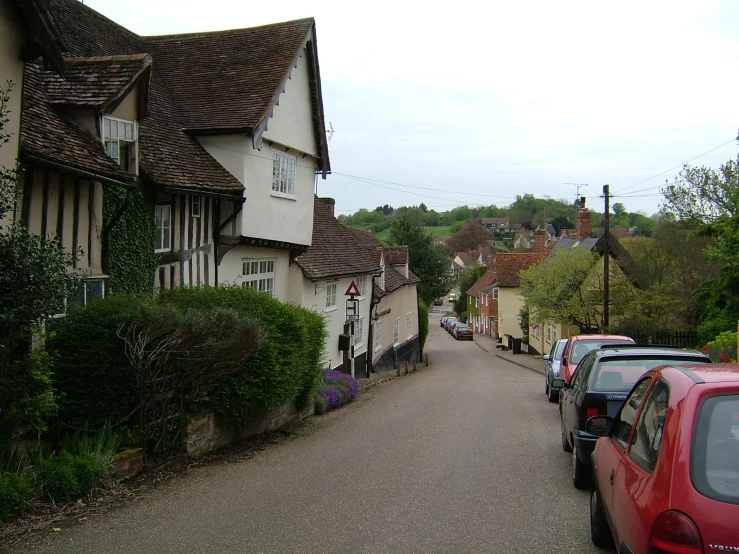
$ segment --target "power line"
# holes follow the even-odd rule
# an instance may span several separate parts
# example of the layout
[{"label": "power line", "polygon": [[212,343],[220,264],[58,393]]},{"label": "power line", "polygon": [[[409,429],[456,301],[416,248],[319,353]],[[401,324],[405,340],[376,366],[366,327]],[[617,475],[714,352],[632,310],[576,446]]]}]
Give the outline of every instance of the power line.
[{"label": "power line", "polygon": [[341,173],[332,170],[332,174],[361,180],[365,182],[380,183],[417,189],[464,195],[481,196],[494,198],[515,199],[515,196],[506,196],[477,193],[471,193],[426,187],[417,186],[394,182],[385,181]]},{"label": "power line", "polygon": [[615,193],[622,192],[634,187],[679,168],[693,161],[735,141],[739,139],[739,137],[730,140],[704,153],[678,165],[653,176],[649,178],[634,184],[626,187],[615,192]]}]

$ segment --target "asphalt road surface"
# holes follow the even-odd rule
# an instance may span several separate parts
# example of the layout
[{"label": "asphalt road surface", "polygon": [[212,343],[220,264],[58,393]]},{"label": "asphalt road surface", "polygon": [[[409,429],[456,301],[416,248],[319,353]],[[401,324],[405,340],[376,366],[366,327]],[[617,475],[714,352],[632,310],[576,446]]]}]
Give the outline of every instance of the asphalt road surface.
[{"label": "asphalt road surface", "polygon": [[546,401],[542,375],[498,358],[469,342],[457,342],[438,327],[438,316],[432,315],[427,351],[432,364],[416,373],[372,387],[349,406],[304,423],[293,439],[274,445],[241,463],[214,463],[162,485],[138,501],[19,547],[19,551],[93,553],[118,552],[194,553],[231,552],[268,553],[409,553],[434,552],[463,553],[602,553],[589,542],[588,492],[574,490],[571,481],[571,458],[561,450],[557,406]]}]

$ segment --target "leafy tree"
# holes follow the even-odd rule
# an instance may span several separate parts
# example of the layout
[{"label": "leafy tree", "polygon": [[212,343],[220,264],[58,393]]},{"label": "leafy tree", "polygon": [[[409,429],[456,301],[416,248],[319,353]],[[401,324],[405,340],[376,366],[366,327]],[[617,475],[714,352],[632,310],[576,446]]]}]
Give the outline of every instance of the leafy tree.
[{"label": "leafy tree", "polygon": [[[602,271],[598,271],[600,255],[581,248],[559,250],[541,263],[520,272],[521,291],[532,320],[537,322],[550,321],[577,325],[585,332],[593,332],[600,329],[602,317],[603,281]],[[619,272],[611,271],[611,286],[624,277]]]},{"label": "leafy tree", "polygon": [[739,168],[736,161],[729,160],[717,170],[710,168],[685,166],[674,183],[666,186],[662,191],[665,197],[662,213],[697,224],[696,234],[709,239],[706,246],[706,255],[721,264],[715,279],[708,281],[695,291],[696,299],[703,305],[702,322],[698,329],[702,340],[710,340],[723,331],[733,330],[739,315]]},{"label": "leafy tree", "polygon": [[477,248],[481,245],[486,245],[487,242],[494,239],[494,235],[481,224],[471,222],[468,223],[452,236],[447,245],[454,251],[457,252],[472,250]]},{"label": "leafy tree", "polygon": [[431,235],[425,231],[422,220],[418,213],[406,211],[406,212],[396,214],[390,227],[389,243],[393,245],[407,245],[409,252],[409,265],[412,272],[418,276],[421,280],[418,290],[420,297],[427,305],[434,299],[444,295],[451,289],[452,283],[450,268],[450,260],[444,247],[435,244]]},{"label": "leafy tree", "polygon": [[419,206],[419,210],[420,208],[423,213],[427,212],[428,210],[427,206],[423,203],[422,202]]},{"label": "leafy tree", "polygon": [[[75,256],[60,248],[58,240],[31,234],[23,223],[13,222],[0,230],[0,384],[0,452],[9,448],[10,438],[20,424],[40,430],[45,428],[44,417],[56,409],[50,380],[51,364],[45,353],[31,350],[31,336],[43,332],[43,320],[64,310],[64,297],[70,296],[79,286],[79,279],[66,271],[72,264]],[[4,218],[18,195],[17,180],[18,172],[13,168],[0,168],[0,221]],[[8,121],[7,106],[12,85],[8,83],[5,87],[0,87],[0,146],[9,141],[9,134],[3,127]]]},{"label": "leafy tree", "polygon": [[574,229],[576,226],[574,220],[570,219],[566,216],[558,216],[552,219],[550,222],[555,229],[558,235],[559,235],[562,229]]},{"label": "leafy tree", "polygon": [[478,281],[480,277],[486,273],[487,267],[477,263],[473,263],[468,265],[460,272],[458,280],[460,290],[460,294],[454,303],[454,309],[456,313],[460,314],[468,311],[468,295],[465,293]]}]

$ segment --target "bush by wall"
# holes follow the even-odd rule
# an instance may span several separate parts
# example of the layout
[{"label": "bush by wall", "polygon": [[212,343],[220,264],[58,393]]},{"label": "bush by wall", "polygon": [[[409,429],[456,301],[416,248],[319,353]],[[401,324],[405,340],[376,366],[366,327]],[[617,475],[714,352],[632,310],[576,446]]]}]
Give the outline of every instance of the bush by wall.
[{"label": "bush by wall", "polygon": [[262,348],[246,361],[242,371],[236,374],[205,402],[200,402],[200,407],[212,408],[223,417],[226,423],[244,423],[255,413],[276,408],[295,398],[299,409],[305,408],[317,392],[320,380],[320,362],[326,336],[325,325],[321,315],[294,305],[284,304],[269,296],[251,289],[234,286],[208,288],[175,289],[163,292],[157,301],[181,308],[195,308],[203,310],[211,310],[217,308],[230,308],[246,318],[259,322],[266,337]]},{"label": "bush by wall", "polygon": [[139,414],[133,412],[139,404],[139,390],[134,372],[129,361],[126,357],[123,340],[117,334],[120,327],[131,322],[140,308],[154,300],[132,295],[114,295],[91,303],[88,307],[71,311],[67,316],[54,324],[47,345],[47,350],[54,360],[53,384],[57,392],[58,416],[62,429],[73,427],[81,428],[87,425],[92,429],[102,428],[108,422],[137,427]]},{"label": "bush by wall", "polygon": [[418,302],[419,334],[420,352],[422,357],[424,347],[429,331],[429,309],[427,304],[423,300],[419,298]]},{"label": "bush by wall", "polygon": [[2,473],[0,476],[0,523],[11,516],[19,516],[27,512],[35,493],[34,487],[27,481],[23,475],[16,473]]}]

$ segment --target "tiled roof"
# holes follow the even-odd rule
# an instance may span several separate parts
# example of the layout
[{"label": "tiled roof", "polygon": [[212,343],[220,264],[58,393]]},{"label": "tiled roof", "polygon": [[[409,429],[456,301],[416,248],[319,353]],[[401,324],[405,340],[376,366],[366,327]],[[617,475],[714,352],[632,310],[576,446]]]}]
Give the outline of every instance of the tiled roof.
[{"label": "tiled roof", "polygon": [[370,231],[357,228],[353,227],[347,227],[349,231],[353,234],[358,241],[363,244],[374,247],[378,246],[382,246],[382,242]]},{"label": "tiled roof", "polygon": [[480,277],[466,293],[468,296],[476,297],[481,290],[491,285],[495,281],[496,277],[496,272],[488,271]]},{"label": "tiled roof", "polygon": [[[139,123],[139,158],[142,171],[156,183],[161,186],[210,192],[225,193],[241,196],[243,189],[242,184],[204,150],[196,140],[183,132],[177,105],[158,67],[156,55],[153,62],[149,96],[149,113]],[[48,0],[46,4],[68,49],[67,56],[82,58],[114,56],[139,56],[150,52],[150,46],[137,35],[101,15],[77,0]],[[42,145],[48,150],[60,147],[48,140]]]},{"label": "tiled roof", "polygon": [[392,247],[385,247],[383,248],[385,259],[385,263],[393,265],[405,265],[408,261],[408,246],[394,246]]},{"label": "tiled roof", "polygon": [[483,261],[489,256],[493,256],[494,254],[492,248],[488,246],[480,246],[478,250],[483,259]]},{"label": "tiled roof", "polygon": [[497,274],[498,286],[503,287],[520,287],[519,271],[529,268],[548,256],[550,252],[546,252],[516,253],[499,253],[497,256]]},{"label": "tiled roof", "polygon": [[482,219],[482,223],[483,225],[488,224],[503,224],[508,225],[510,220],[507,216],[502,218],[484,218]]},{"label": "tiled roof", "polygon": [[479,294],[489,295],[492,294],[494,288],[496,288],[497,284],[498,283],[493,282],[490,286],[486,287],[479,291]]},{"label": "tiled roof", "polygon": [[213,32],[144,37],[145,42],[151,47],[181,111],[183,127],[189,131],[230,131],[239,130],[253,133],[265,125],[292,71],[308,42],[313,40],[313,46],[307,49],[306,58],[309,68],[316,143],[319,156],[328,170],[328,150],[324,128],[320,78],[315,47],[315,21],[311,18],[250,28]]},{"label": "tiled roof", "polygon": [[94,173],[117,180],[129,182],[133,180],[134,176],[126,172],[105,153],[102,142],[48,104],[44,95],[45,75],[57,75],[52,70],[44,70],[43,65],[40,61],[35,63],[27,63],[25,69],[22,102],[20,142],[21,150],[25,159],[36,157],[73,167],[85,171]]},{"label": "tiled roof", "polygon": [[599,238],[588,237],[578,241],[573,239],[562,237],[555,245],[550,252],[554,253],[564,249],[577,248],[581,248],[590,251],[594,251],[599,241]]},{"label": "tiled roof", "polygon": [[46,97],[50,104],[72,107],[91,107],[106,106],[115,103],[151,65],[151,57],[146,54],[127,56],[116,56],[77,58],[66,58],[64,76],[48,71],[45,79]]},{"label": "tiled roof", "polygon": [[331,206],[318,197],[314,197],[313,233],[311,246],[305,253],[297,257],[296,261],[306,277],[312,280],[319,280],[329,278],[334,278],[379,272],[379,264],[375,262],[365,246],[359,243],[351,231],[334,217]]},{"label": "tiled roof", "polygon": [[446,244],[453,237],[449,236],[433,236],[435,237],[433,239],[435,243],[439,243]]}]

